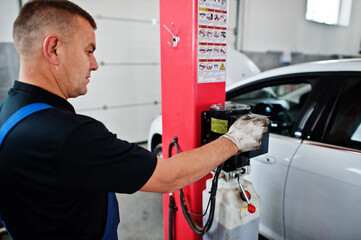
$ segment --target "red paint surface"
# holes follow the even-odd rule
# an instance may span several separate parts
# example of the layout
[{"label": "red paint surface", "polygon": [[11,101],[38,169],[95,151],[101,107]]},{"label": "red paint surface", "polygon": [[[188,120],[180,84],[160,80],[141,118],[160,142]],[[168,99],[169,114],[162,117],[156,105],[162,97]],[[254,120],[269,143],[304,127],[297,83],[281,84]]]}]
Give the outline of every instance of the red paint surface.
[{"label": "red paint surface", "polygon": [[[197,53],[198,49],[197,44],[197,0],[160,0],[160,22],[161,44],[161,70],[162,92],[162,109],[163,131],[162,141],[163,145],[163,156],[168,158],[168,147],[174,136],[178,137],[180,151],[186,151],[200,146],[201,138],[201,112],[209,109],[210,106],[215,103],[224,103],[225,99],[225,82],[217,83],[197,83]],[[174,193],[176,204],[178,209],[175,213],[175,223],[174,228],[175,236],[174,240],[186,240],[201,239],[203,238],[195,234],[188,225],[184,217],[180,206],[179,191]],[[188,206],[192,213],[202,215],[202,192],[205,188],[205,180],[211,176],[210,175],[189,186],[184,189]],[[165,194],[163,198],[164,222],[164,239],[168,239],[168,233],[169,195]],[[168,42],[172,43],[172,35],[162,26],[165,25],[173,32],[172,21],[174,23],[175,33],[180,39],[177,48],[172,48],[168,46]],[[173,154],[175,154],[175,148],[173,148]]]}]

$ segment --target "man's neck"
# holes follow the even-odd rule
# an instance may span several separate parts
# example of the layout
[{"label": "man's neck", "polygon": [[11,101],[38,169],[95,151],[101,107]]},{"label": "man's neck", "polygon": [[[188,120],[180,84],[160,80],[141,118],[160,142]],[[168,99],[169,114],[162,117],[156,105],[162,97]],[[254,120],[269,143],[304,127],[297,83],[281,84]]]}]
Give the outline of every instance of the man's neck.
[{"label": "man's neck", "polygon": [[40,64],[35,67],[30,66],[27,64],[20,64],[19,78],[18,81],[39,87],[63,98],[66,99],[66,98],[56,83],[55,78],[51,73],[51,70],[45,71],[40,68],[45,67]]}]

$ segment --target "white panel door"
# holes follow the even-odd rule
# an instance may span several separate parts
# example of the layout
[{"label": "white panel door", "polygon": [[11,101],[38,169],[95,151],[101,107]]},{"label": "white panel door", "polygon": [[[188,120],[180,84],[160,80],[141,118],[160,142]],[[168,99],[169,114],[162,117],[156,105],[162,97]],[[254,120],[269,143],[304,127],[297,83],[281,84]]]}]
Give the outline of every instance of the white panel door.
[{"label": "white panel door", "polygon": [[361,209],[360,205],[361,201],[361,153],[358,151],[354,151],[311,142],[305,142],[301,146],[292,161],[288,176],[285,195],[285,217],[286,239],[325,239],[329,240],[336,239],[360,239],[361,235]]}]

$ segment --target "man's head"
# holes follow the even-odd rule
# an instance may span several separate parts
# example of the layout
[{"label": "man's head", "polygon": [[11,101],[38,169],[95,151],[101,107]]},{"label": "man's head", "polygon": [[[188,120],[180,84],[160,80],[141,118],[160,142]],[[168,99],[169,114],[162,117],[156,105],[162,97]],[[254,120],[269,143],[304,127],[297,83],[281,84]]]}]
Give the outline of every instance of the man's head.
[{"label": "man's head", "polygon": [[94,30],[97,28],[96,24],[91,15],[77,5],[66,0],[33,0],[24,5],[19,14],[13,26],[13,37],[15,45],[19,53],[25,57],[31,54],[38,47],[33,45],[33,43],[50,29],[56,30],[62,38],[67,39],[76,31],[76,22],[78,16],[82,17],[88,21]]},{"label": "man's head", "polygon": [[14,24],[13,35],[15,44],[20,56],[20,71],[19,80],[25,82],[39,86],[64,98],[76,97],[80,95],[84,95],[87,91],[87,84],[89,83],[90,73],[99,67],[93,54],[96,46],[95,39],[95,34],[96,24],[93,18],[84,10],[73,3],[66,0],[34,0],[25,4]]}]

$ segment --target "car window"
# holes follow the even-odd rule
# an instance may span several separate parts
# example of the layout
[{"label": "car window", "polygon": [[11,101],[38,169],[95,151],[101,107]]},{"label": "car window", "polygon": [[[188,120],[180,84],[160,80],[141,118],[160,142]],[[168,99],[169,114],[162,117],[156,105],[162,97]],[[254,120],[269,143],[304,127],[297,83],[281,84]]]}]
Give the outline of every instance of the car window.
[{"label": "car window", "polygon": [[307,83],[296,83],[292,84],[285,84],[269,86],[238,95],[228,100],[233,103],[241,103],[250,105],[253,113],[269,116],[271,121],[270,126],[270,132],[287,136],[291,136],[292,129],[299,116],[299,113],[311,90],[311,85]]},{"label": "car window", "polygon": [[334,111],[331,117],[329,126],[328,126],[324,140],[325,143],[361,150],[361,82],[361,77],[350,77],[346,82],[345,86],[343,87],[342,92],[339,98]]}]

